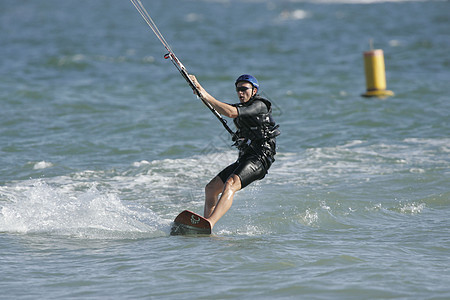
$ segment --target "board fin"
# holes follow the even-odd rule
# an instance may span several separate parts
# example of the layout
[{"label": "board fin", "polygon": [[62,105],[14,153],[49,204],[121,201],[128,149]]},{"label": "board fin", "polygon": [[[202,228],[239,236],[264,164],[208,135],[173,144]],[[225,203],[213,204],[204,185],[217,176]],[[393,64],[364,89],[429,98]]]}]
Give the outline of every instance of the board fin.
[{"label": "board fin", "polygon": [[211,234],[211,226],[210,222],[203,217],[189,210],[185,210],[178,215],[175,219],[172,226],[170,235],[190,235],[203,234],[207,235]]}]

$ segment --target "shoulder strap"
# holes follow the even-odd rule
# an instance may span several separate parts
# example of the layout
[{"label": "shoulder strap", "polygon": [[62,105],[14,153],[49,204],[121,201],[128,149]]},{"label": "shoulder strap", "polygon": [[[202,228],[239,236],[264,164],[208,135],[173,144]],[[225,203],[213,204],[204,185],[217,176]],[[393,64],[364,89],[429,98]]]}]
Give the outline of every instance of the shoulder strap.
[{"label": "shoulder strap", "polygon": [[272,109],[271,107],[272,105],[270,101],[269,100],[258,95],[257,94],[254,98],[254,101],[258,100],[263,102],[267,107],[268,108],[268,112],[271,113]]}]

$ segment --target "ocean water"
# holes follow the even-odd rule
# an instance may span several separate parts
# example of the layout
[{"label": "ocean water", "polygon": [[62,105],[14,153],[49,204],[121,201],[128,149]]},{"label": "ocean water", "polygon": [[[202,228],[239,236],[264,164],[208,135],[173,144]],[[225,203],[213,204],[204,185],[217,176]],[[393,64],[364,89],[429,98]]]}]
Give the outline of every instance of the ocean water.
[{"label": "ocean water", "polygon": [[[242,299],[252,297],[264,299],[450,299],[450,95],[450,1],[386,1],[346,0],[340,1],[238,0],[177,0],[142,1],[175,53],[211,94],[226,102],[237,102],[233,81],[242,73],[254,74],[260,81],[263,94],[274,102],[274,116],[281,127],[276,160],[266,178],[237,193],[233,205],[208,237],[170,237],[170,223],[184,208],[202,213],[204,184],[237,157],[226,130],[194,95],[171,63],[163,58],[165,50],[129,1],[61,1],[53,0],[25,1],[1,0],[0,9],[0,299]],[[366,91],[362,53],[370,48],[370,39],[375,49],[384,49],[388,87],[396,96],[383,99],[360,97]]]}]

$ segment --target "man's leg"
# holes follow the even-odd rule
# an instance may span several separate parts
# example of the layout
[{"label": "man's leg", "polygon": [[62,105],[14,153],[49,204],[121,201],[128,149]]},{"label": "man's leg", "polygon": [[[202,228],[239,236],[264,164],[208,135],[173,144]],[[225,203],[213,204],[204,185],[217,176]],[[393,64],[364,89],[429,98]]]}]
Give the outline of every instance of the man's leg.
[{"label": "man's leg", "polygon": [[[241,189],[241,181],[238,175],[232,174],[227,180],[223,188],[222,194],[215,207],[209,217],[205,216],[211,224],[212,228],[218,220],[228,211],[231,206],[233,201],[234,195],[237,191]],[[217,179],[221,182],[220,178]],[[206,204],[205,207],[206,209]]]},{"label": "man's leg", "polygon": [[218,201],[218,197],[221,192],[222,192],[224,188],[224,184],[219,176],[216,176],[206,185],[205,190],[205,195],[204,216],[205,218],[209,218],[214,210]]}]

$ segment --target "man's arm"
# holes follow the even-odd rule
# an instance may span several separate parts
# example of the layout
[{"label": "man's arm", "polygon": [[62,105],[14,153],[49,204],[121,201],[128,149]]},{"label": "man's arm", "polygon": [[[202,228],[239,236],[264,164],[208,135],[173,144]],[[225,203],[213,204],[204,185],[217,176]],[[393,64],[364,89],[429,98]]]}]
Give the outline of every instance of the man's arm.
[{"label": "man's arm", "polygon": [[216,99],[212,96],[200,85],[198,81],[194,75],[189,75],[191,79],[199,91],[201,95],[202,100],[203,99],[213,106],[214,110],[215,109],[221,114],[230,118],[236,118],[238,115],[238,111],[236,107],[220,101]]}]

